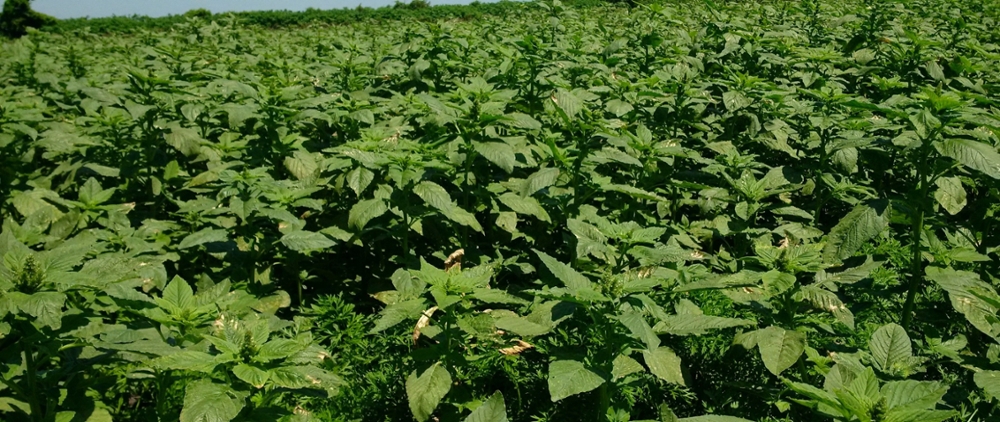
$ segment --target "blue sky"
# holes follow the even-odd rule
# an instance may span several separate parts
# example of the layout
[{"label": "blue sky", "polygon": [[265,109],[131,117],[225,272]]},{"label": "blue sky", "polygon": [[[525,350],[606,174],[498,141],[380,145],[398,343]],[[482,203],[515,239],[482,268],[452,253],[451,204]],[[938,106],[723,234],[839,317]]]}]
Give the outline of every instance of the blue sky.
[{"label": "blue sky", "polygon": [[[310,7],[325,9],[353,8],[360,4],[369,7],[377,7],[393,4],[395,0],[285,0],[281,1],[255,0],[35,0],[32,4],[33,9],[61,19],[83,17],[129,16],[135,14],[153,16],[162,16],[182,13],[191,9],[205,8],[215,12],[257,10],[303,10]],[[460,4],[469,3],[473,0],[430,0],[431,4]]]}]

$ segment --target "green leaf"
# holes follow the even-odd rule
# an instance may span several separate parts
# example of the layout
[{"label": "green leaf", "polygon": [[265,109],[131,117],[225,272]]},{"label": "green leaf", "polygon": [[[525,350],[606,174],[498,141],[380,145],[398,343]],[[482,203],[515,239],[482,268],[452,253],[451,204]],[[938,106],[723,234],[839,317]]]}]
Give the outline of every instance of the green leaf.
[{"label": "green leaf", "polygon": [[522,317],[509,316],[499,318],[495,321],[495,325],[499,329],[505,330],[521,336],[532,337],[543,335],[551,331],[553,327],[540,324]]},{"label": "green leaf", "polygon": [[465,420],[465,422],[508,422],[503,395],[498,391],[487,400],[473,411]]},{"label": "green leaf", "polygon": [[542,124],[528,114],[514,112],[506,115],[505,119],[511,126],[522,129],[531,130],[537,130],[542,128]]},{"label": "green leaf", "polygon": [[478,153],[488,160],[502,169],[508,174],[512,172],[517,162],[515,152],[511,146],[502,142],[475,142],[474,147],[477,153]]},{"label": "green leaf", "polygon": [[214,356],[203,352],[187,350],[167,355],[156,359],[151,362],[151,365],[157,368],[173,370],[190,371],[206,373],[211,373],[218,364],[214,361]]},{"label": "green leaf", "polygon": [[586,368],[583,363],[573,360],[558,360],[550,363],[548,374],[548,385],[550,396],[552,402],[557,402],[571,396],[587,392],[595,389],[602,385],[605,381],[603,377],[596,373]]},{"label": "green leaf", "polygon": [[967,204],[967,195],[960,178],[954,177],[941,177],[936,182],[937,188],[934,193],[934,197],[938,202],[949,214],[954,215],[958,214]]},{"label": "green leaf", "polygon": [[188,282],[179,277],[174,277],[163,290],[162,296],[162,300],[174,306],[179,311],[190,309],[196,306],[193,290]]},{"label": "green leaf", "polygon": [[851,257],[866,243],[885,229],[889,224],[888,209],[888,202],[880,200],[857,206],[841,220],[829,233],[823,253],[824,260],[828,262],[837,262]]},{"label": "green leaf", "polygon": [[425,302],[421,299],[411,299],[401,302],[392,304],[388,306],[380,312],[380,318],[375,325],[370,331],[371,335],[392,327],[405,320],[418,319],[425,308]]},{"label": "green leaf", "polygon": [[355,204],[350,210],[348,220],[348,225],[357,230],[361,230],[372,220],[382,215],[388,211],[388,207],[384,201],[380,199],[370,199],[361,201]]},{"label": "green leaf", "polygon": [[943,155],[952,158],[966,167],[977,170],[994,179],[1000,179],[1000,155],[994,147],[980,142],[962,138],[952,138],[944,141],[935,143],[936,149]]},{"label": "green leaf", "polygon": [[346,178],[349,187],[354,191],[356,195],[360,196],[374,179],[374,173],[370,170],[364,167],[358,167],[347,174]]},{"label": "green leaf", "polygon": [[723,102],[726,108],[731,112],[739,110],[752,104],[754,102],[739,91],[728,91],[723,94]]},{"label": "green leaf", "polygon": [[237,392],[228,386],[214,383],[209,380],[199,380],[188,384],[185,393],[183,408],[180,415],[180,422],[229,422],[236,418],[245,405],[245,399],[249,393]]},{"label": "green leaf", "polygon": [[502,304],[525,305],[529,304],[529,302],[499,289],[483,288],[476,288],[473,292],[472,298],[485,303],[496,304]]},{"label": "green leaf", "polygon": [[568,265],[560,262],[554,258],[536,249],[535,252],[553,275],[569,289],[574,291],[584,289],[590,289],[592,284],[587,278],[573,269]]},{"label": "green leaf", "polygon": [[840,299],[837,294],[813,284],[801,288],[793,296],[795,300],[809,302],[814,308],[831,313],[835,318],[853,330],[855,326],[854,315]]},{"label": "green leaf", "polygon": [[621,117],[630,112],[634,109],[632,105],[619,99],[613,99],[604,104],[607,111],[613,114],[617,117]]},{"label": "green leaf", "polygon": [[625,354],[620,354],[612,361],[612,381],[616,381],[631,374],[643,371],[644,369],[640,363]]},{"label": "green leaf", "polygon": [[653,350],[645,350],[642,352],[644,360],[651,373],[665,381],[681,385],[686,385],[681,368],[681,359],[670,349],[666,347],[660,347]]},{"label": "green leaf", "polygon": [[518,214],[534,216],[540,220],[546,222],[551,222],[550,216],[536,199],[532,197],[523,197],[514,193],[509,192],[500,196],[498,200],[505,205]]},{"label": "green leaf", "polygon": [[720,415],[705,415],[696,417],[682,418],[677,421],[680,422],[752,422],[752,421],[745,419],[737,417]]},{"label": "green leaf", "polygon": [[18,305],[20,309],[29,315],[35,318],[35,322],[58,330],[62,325],[63,307],[66,300],[66,295],[56,292],[46,292],[42,291],[28,296],[23,302]]},{"label": "green leaf", "polygon": [[416,419],[421,422],[428,420],[440,402],[451,388],[452,379],[448,371],[439,362],[426,369],[420,376],[415,369],[406,380],[406,390],[410,409]]},{"label": "green leaf", "polygon": [[631,332],[632,336],[644,342],[647,348],[654,351],[660,344],[660,339],[639,312],[630,311],[618,316],[617,319]]},{"label": "green leaf", "polygon": [[942,422],[950,420],[960,414],[956,411],[944,410],[912,409],[905,408],[888,411],[881,420],[881,422]]},{"label": "green leaf", "polygon": [[806,343],[806,334],[797,331],[787,330],[777,326],[771,326],[758,331],[757,344],[766,368],[774,375],[778,375],[796,363],[804,351]]},{"label": "green leaf", "polygon": [[451,198],[447,191],[438,184],[428,181],[422,181],[413,187],[413,192],[418,196],[426,203],[432,207],[442,211],[450,209],[454,206]]},{"label": "green leaf", "polygon": [[992,286],[982,281],[977,273],[955,270],[948,268],[930,267],[925,270],[926,278],[934,282],[947,292],[954,309],[964,315],[971,324],[984,333],[996,339],[1000,338],[1000,327],[996,324],[998,311],[1000,311],[1000,297]]},{"label": "green leaf", "polygon": [[564,112],[566,117],[571,120],[580,112],[583,107],[583,101],[573,93],[560,89],[552,95],[551,99],[558,107],[558,108]]},{"label": "green leaf", "polygon": [[202,139],[196,129],[185,128],[176,123],[173,123],[168,126],[170,128],[170,132],[164,134],[164,138],[167,144],[174,148],[186,156],[192,156],[199,152]]},{"label": "green leaf", "polygon": [[974,380],[977,386],[985,391],[987,394],[995,399],[1000,400],[1000,371],[980,371],[975,373]]},{"label": "green leaf", "polygon": [[905,380],[885,383],[881,389],[881,393],[886,399],[886,406],[890,410],[906,408],[915,409],[932,409],[944,396],[950,387],[942,383],[934,381],[925,381]]},{"label": "green leaf", "polygon": [[524,189],[520,192],[521,196],[526,197],[533,195],[541,190],[553,185],[558,179],[560,172],[557,168],[548,167],[540,169],[529,176],[524,183]]},{"label": "green leaf", "polygon": [[285,246],[295,251],[303,253],[330,248],[334,246],[334,242],[322,234],[303,230],[297,230],[286,234],[281,238],[280,242]]},{"label": "green leaf", "polygon": [[273,339],[262,345],[253,359],[257,361],[267,362],[276,360],[285,359],[294,355],[304,349],[307,345],[295,340],[289,339]]},{"label": "green leaf", "polygon": [[298,180],[303,180],[310,179],[318,174],[319,166],[314,156],[306,151],[296,150],[291,157],[286,157],[283,162],[286,169],[291,174]]},{"label": "green leaf", "polygon": [[232,369],[234,375],[241,380],[258,389],[262,389],[270,376],[269,372],[252,365],[246,364],[240,364]]},{"label": "green leaf", "polygon": [[796,281],[795,275],[784,273],[776,270],[772,270],[764,274],[761,277],[765,291],[772,296],[777,296],[783,293],[795,285]]},{"label": "green leaf", "polygon": [[177,247],[179,250],[187,249],[209,243],[224,242],[228,240],[228,234],[227,230],[206,228],[185,237]]},{"label": "green leaf", "polygon": [[722,329],[753,325],[751,321],[741,319],[713,316],[694,314],[685,314],[681,315],[672,315],[665,318],[654,326],[653,330],[658,333],[668,334],[681,336],[694,335],[700,335],[706,333],[710,330]]},{"label": "green leaf", "polygon": [[888,324],[881,327],[874,332],[869,343],[869,349],[872,356],[872,362],[876,369],[885,372],[893,373],[892,368],[897,365],[904,364],[908,364],[912,355],[911,342],[905,330],[900,326],[896,324]]}]

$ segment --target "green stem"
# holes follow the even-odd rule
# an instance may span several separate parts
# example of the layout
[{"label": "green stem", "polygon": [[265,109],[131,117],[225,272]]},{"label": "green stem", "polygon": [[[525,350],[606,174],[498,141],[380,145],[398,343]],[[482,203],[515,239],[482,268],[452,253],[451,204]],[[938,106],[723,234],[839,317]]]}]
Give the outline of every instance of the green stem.
[{"label": "green stem", "polygon": [[31,420],[39,422],[43,421],[44,417],[41,406],[37,383],[37,369],[34,357],[34,351],[31,346],[31,341],[25,339],[21,342],[23,351],[25,358],[25,378],[28,385],[28,399],[31,412]]},{"label": "green stem", "polygon": [[596,421],[604,421],[608,412],[610,405],[611,394],[608,382],[604,382],[599,388],[599,397],[598,410],[596,416]]},{"label": "green stem", "polygon": [[913,310],[917,293],[922,286],[923,278],[921,238],[925,216],[924,201],[928,192],[928,183],[922,172],[918,174],[920,185],[919,189],[920,193],[917,197],[919,201],[911,230],[911,248],[910,277],[906,301],[905,300],[901,321],[901,325],[904,329],[908,329],[912,319]]}]

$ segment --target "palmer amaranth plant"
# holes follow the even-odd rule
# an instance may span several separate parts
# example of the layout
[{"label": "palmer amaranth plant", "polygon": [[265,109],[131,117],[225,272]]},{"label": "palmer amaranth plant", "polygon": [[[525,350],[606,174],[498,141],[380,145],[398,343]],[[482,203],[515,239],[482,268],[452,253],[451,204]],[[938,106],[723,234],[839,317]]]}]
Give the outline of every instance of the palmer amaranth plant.
[{"label": "palmer amaranth plant", "polygon": [[263,28],[236,19],[191,17],[170,29],[113,35],[37,32],[0,44],[0,419],[13,422],[226,421],[734,421],[960,422],[1000,420],[1000,228],[996,214],[1000,207],[1000,6],[957,0],[700,2],[566,6],[555,0],[508,6],[505,16]]}]

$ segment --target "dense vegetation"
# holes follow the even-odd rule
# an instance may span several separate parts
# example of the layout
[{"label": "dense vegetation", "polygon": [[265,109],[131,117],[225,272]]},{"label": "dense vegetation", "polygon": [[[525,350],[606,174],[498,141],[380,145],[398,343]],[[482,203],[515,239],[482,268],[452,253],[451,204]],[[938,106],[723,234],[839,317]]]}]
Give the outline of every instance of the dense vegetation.
[{"label": "dense vegetation", "polygon": [[110,36],[87,31],[35,32],[0,46],[0,418],[6,421],[600,421],[640,420],[706,422],[827,420],[873,422],[995,421],[1000,417],[1000,262],[998,116],[1000,13],[994,2],[848,0],[661,4],[567,8],[553,0],[468,19],[416,19],[268,29],[232,18],[192,16],[167,28]]},{"label": "dense vegetation", "polygon": [[[477,2],[466,5],[432,5],[422,0],[414,0],[407,2],[398,2],[391,6],[376,8],[362,7],[324,10],[311,8],[304,11],[250,11],[213,14],[206,9],[195,9],[184,14],[153,18],[144,16],[120,16],[100,18],[81,18],[60,20],[40,27],[45,31],[67,33],[80,30],[97,33],[133,33],[138,31],[156,29],[167,30],[193,17],[212,21],[227,22],[233,19],[244,25],[256,25],[272,28],[321,24],[335,25],[354,24],[364,21],[389,22],[401,19],[415,19],[429,21],[448,19],[474,19],[485,16],[499,17],[522,10],[528,6],[520,2],[504,1],[483,3]],[[573,0],[570,4],[583,7],[600,4],[602,0]]]},{"label": "dense vegetation", "polygon": [[0,12],[0,36],[8,38],[15,38],[20,37],[26,34],[28,28],[39,28],[54,25],[58,22],[55,18],[32,10],[30,6],[30,0],[4,0],[2,12]]}]

